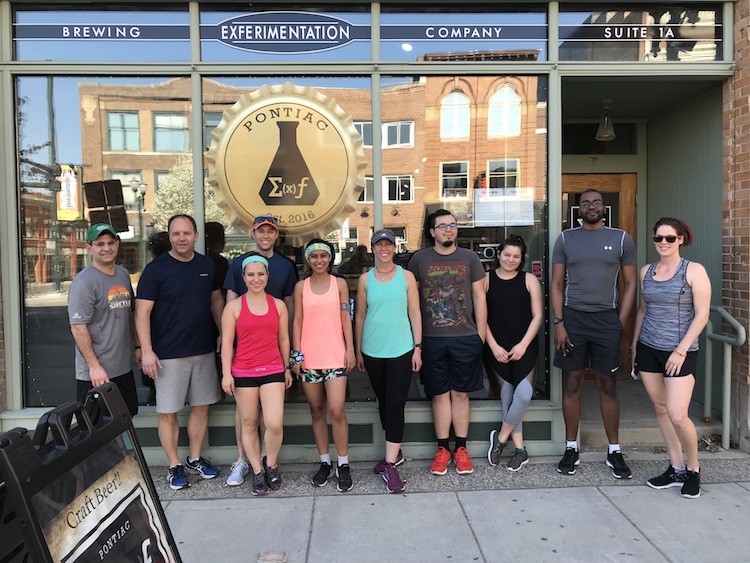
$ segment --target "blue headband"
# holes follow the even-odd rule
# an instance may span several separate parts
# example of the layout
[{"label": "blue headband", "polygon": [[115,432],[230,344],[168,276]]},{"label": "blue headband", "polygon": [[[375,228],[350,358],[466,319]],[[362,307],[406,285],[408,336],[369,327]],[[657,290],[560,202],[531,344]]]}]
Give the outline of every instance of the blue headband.
[{"label": "blue headband", "polygon": [[314,251],[319,250],[325,251],[327,253],[331,256],[331,249],[327,244],[323,243],[313,243],[306,248],[305,253],[305,260],[309,259],[310,254]]},{"label": "blue headband", "polygon": [[268,271],[269,265],[267,259],[262,256],[257,255],[249,256],[243,260],[241,265],[243,273],[246,265],[253,262],[257,262],[263,264]]}]

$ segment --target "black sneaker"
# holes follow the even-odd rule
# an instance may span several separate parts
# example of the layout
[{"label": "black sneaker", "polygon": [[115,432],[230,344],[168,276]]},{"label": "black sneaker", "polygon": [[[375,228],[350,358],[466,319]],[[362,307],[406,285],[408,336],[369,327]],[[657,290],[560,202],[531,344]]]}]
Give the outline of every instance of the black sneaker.
[{"label": "black sneaker", "polygon": [[353,488],[353,483],[351,477],[349,464],[343,464],[338,466],[336,472],[338,480],[337,487],[338,492],[347,492]]},{"label": "black sneaker", "polygon": [[560,473],[571,475],[575,474],[576,468],[580,463],[579,452],[574,448],[568,446],[560,462],[558,463],[557,470]]},{"label": "black sneaker", "polygon": [[647,485],[655,489],[664,489],[672,487],[681,486],[686,480],[687,476],[685,472],[677,473],[671,464],[670,464],[667,470],[659,476],[647,480]]},{"label": "black sneaker", "polygon": [[332,471],[332,465],[329,463],[321,462],[319,469],[312,478],[312,484],[321,487],[326,485],[329,477]]},{"label": "black sneaker", "polygon": [[492,430],[489,438],[488,461],[491,466],[495,466],[498,465],[501,455],[506,444],[499,441],[499,432],[496,430]]},{"label": "black sneaker", "polygon": [[529,459],[528,454],[525,449],[523,450],[516,448],[514,453],[508,462],[506,466],[507,469],[514,472],[520,470],[524,465],[528,463]]},{"label": "black sneaker", "polygon": [[618,450],[608,454],[606,460],[606,465],[612,469],[613,476],[618,479],[631,479],[633,474],[625,462],[621,451]]},{"label": "black sneaker", "polygon": [[253,473],[251,487],[251,494],[254,496],[266,495],[268,491],[265,478],[265,472],[262,471],[258,473]]},{"label": "black sneaker", "polygon": [[688,498],[697,498],[701,495],[700,482],[700,473],[696,471],[692,471],[688,469],[686,472],[686,477],[681,490],[681,496]]},{"label": "black sneaker", "polygon": [[277,462],[276,466],[272,468],[267,465],[267,457],[263,456],[261,460],[263,469],[265,476],[267,486],[269,490],[276,491],[280,489],[281,484],[282,480],[279,473],[279,467]]}]

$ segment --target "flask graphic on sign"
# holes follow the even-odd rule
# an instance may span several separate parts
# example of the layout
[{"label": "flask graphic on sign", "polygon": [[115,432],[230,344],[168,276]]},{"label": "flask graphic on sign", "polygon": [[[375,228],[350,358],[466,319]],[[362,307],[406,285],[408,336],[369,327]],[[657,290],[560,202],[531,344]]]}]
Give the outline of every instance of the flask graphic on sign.
[{"label": "flask graphic on sign", "polygon": [[310,171],[297,143],[297,132],[298,122],[292,122],[278,121],[277,125],[279,129],[279,146],[262,185],[259,195],[267,205],[314,205],[319,195],[319,191]]}]

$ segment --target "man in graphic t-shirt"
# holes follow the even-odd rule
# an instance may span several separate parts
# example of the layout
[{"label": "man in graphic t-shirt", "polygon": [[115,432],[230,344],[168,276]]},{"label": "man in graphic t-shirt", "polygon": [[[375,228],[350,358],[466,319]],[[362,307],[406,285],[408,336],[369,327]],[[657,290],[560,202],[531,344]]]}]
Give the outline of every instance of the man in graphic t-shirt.
[{"label": "man in graphic t-shirt", "polygon": [[[561,232],[553,249],[550,300],[553,317],[555,352],[554,365],[563,370],[563,414],[566,426],[566,450],[557,468],[560,473],[573,475],[579,462],[579,454],[577,438],[580,418],[581,394],[585,371],[589,366],[593,369],[600,398],[602,417],[609,444],[606,462],[617,479],[632,479],[632,474],[621,453],[618,432],[620,407],[616,389],[616,377],[621,368],[620,347],[623,327],[629,317],[634,305],[637,282],[637,261],[635,244],[625,231],[604,226],[605,209],[602,193],[592,189],[581,194],[579,211],[582,221],[581,226]],[[622,275],[624,288],[622,299],[618,299],[618,275]]]},{"label": "man in graphic t-shirt", "polygon": [[[79,272],[71,283],[68,296],[68,311],[69,321],[76,346],[75,361],[78,401],[84,403],[89,390],[110,381],[116,384],[132,416],[138,413],[138,402],[132,366],[134,343],[133,317],[134,299],[129,273],[124,267],[115,264],[119,249],[120,239],[114,228],[110,224],[99,223],[90,227],[86,234],[86,248],[92,259],[92,264]],[[140,346],[135,345],[135,359],[140,362]]]},{"label": "man in graphic t-shirt", "polygon": [[[422,381],[427,395],[432,398],[433,421],[439,448],[429,470],[436,475],[445,475],[450,461],[454,461],[457,473],[468,474],[474,470],[466,448],[470,418],[469,392],[483,389],[482,350],[485,337],[487,313],[484,283],[485,271],[479,258],[473,251],[457,247],[458,227],[455,217],[448,210],[440,209],[429,218],[430,233],[434,239],[434,246],[415,252],[407,267],[414,274],[419,285],[423,327],[423,342],[414,344],[423,347]],[[455,436],[455,452],[451,453],[449,445],[449,434],[452,423]]]}]

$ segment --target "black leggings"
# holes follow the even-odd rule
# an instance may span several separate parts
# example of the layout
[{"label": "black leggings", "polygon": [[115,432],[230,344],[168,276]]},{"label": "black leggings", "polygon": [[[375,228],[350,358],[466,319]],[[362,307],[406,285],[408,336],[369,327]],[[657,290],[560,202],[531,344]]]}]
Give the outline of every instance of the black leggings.
[{"label": "black leggings", "polygon": [[404,409],[412,378],[411,362],[413,350],[399,357],[393,358],[374,358],[363,354],[364,363],[372,386],[377,398],[382,427],[385,431],[386,441],[394,443],[401,443],[405,424],[404,419]]}]

